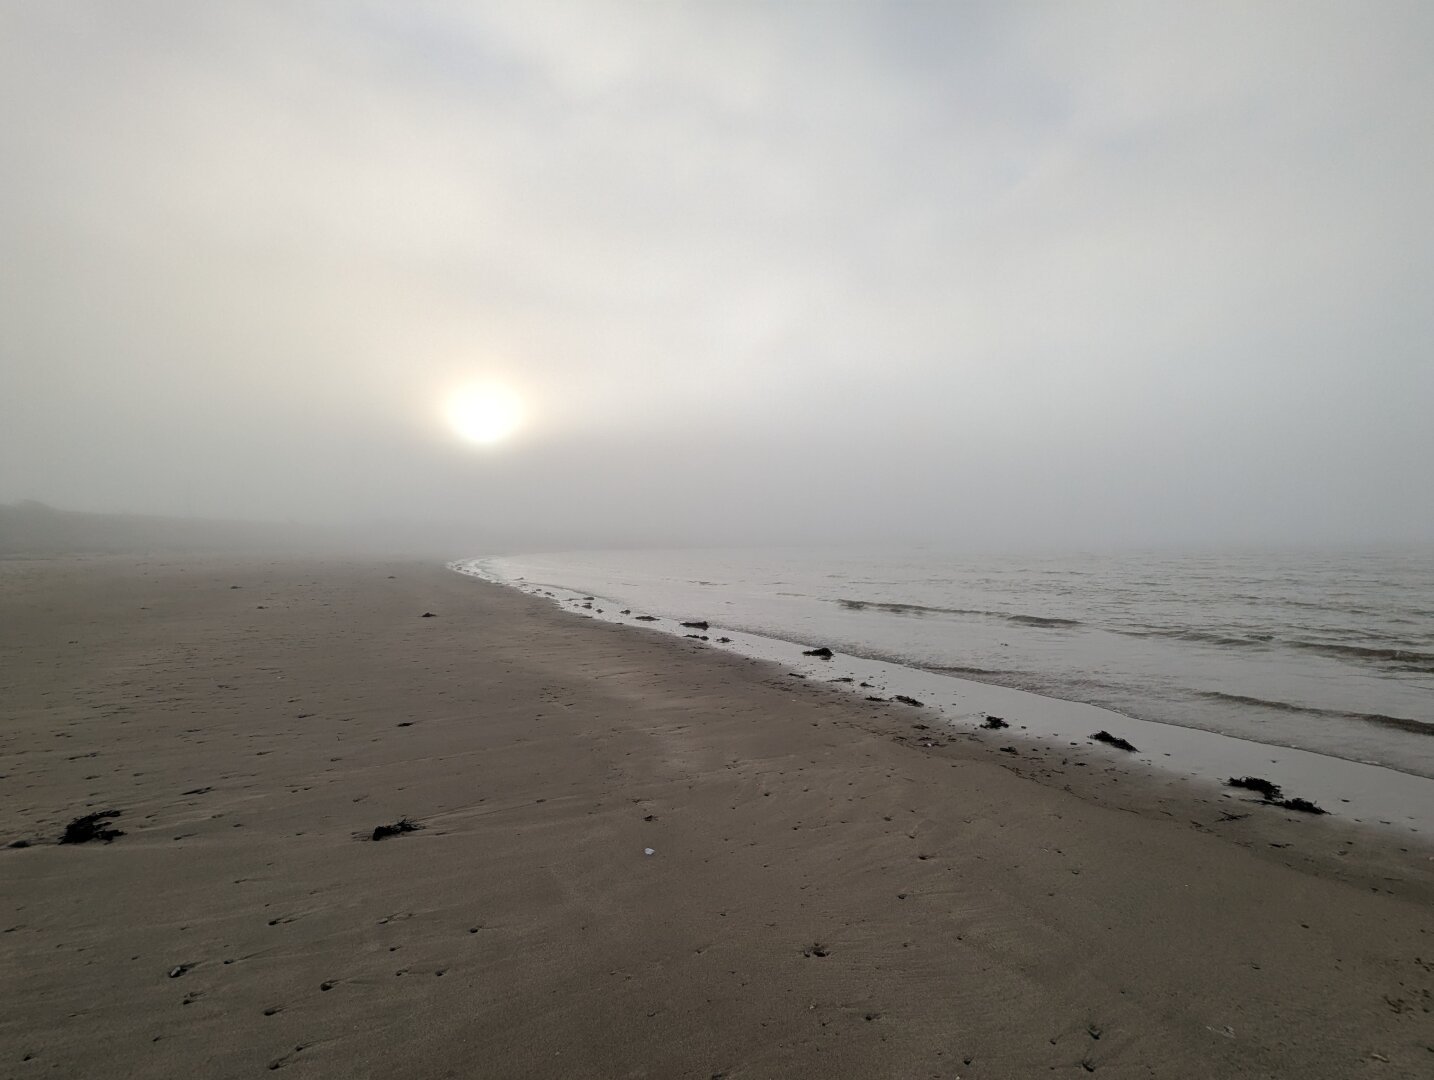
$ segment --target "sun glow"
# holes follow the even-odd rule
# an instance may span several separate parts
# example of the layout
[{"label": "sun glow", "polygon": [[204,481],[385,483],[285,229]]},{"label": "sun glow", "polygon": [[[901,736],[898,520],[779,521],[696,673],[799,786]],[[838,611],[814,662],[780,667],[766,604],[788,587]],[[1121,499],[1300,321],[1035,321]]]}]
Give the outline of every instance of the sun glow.
[{"label": "sun glow", "polygon": [[443,412],[453,430],[465,439],[485,445],[496,443],[510,436],[521,424],[524,418],[524,411],[521,399],[511,390],[506,387],[490,384],[479,384],[463,387],[449,395],[444,404]]}]

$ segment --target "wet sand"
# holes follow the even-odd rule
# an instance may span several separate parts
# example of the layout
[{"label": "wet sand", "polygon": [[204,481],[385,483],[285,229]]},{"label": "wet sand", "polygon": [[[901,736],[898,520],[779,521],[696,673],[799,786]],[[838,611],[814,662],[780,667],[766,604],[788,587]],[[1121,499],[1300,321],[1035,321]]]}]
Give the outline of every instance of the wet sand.
[{"label": "wet sand", "polygon": [[[419,563],[103,559],[0,563],[0,842],[31,845],[0,849],[0,1076],[253,1077],[275,1070],[330,1077],[970,1077],[1415,1077],[1434,1070],[1434,852],[1406,840],[1282,812],[1124,768],[1038,752],[1004,753],[1010,732],[960,738],[915,728],[916,710],[865,702],[700,643],[571,617],[534,598]],[[113,843],[55,844],[75,816],[109,810]],[[374,842],[373,829],[407,818],[423,828]]]}]

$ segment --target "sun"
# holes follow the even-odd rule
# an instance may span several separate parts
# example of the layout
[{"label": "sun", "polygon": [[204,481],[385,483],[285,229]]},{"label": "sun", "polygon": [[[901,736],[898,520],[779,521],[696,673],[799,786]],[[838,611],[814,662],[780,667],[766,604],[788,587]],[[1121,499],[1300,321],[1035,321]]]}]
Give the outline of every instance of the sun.
[{"label": "sun", "polygon": [[525,413],[521,399],[509,387],[493,384],[475,384],[460,388],[449,395],[443,404],[443,413],[454,432],[473,442],[486,445],[496,443],[508,437],[521,426]]}]

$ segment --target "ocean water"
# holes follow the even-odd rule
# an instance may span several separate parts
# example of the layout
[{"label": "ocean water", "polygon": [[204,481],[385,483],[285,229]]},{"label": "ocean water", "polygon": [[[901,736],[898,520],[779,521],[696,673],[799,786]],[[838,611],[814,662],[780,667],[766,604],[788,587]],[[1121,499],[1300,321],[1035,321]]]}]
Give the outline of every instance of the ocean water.
[{"label": "ocean water", "polygon": [[1198,729],[1434,777],[1434,548],[1376,551],[1035,556],[948,554],[932,551],[785,550],[604,551],[494,557],[476,561],[483,573],[498,580],[588,592],[613,607],[675,619],[706,619],[714,626],[810,645],[826,645],[848,654],[1107,708],[1140,720]]}]

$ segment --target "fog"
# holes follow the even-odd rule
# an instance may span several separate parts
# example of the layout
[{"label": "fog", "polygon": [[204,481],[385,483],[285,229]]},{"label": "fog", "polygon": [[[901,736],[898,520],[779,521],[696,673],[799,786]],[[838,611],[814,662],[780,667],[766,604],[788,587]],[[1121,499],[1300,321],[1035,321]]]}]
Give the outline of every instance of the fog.
[{"label": "fog", "polygon": [[[1434,203],[1434,8],[1425,3],[810,4],[130,3],[49,1],[0,5],[0,503],[35,498],[67,509],[309,523],[344,529],[500,537],[505,545],[915,542],[977,547],[1393,542],[1434,540]],[[444,396],[472,380],[502,382],[524,401],[525,423],[492,446],[463,441],[442,418]]]}]

